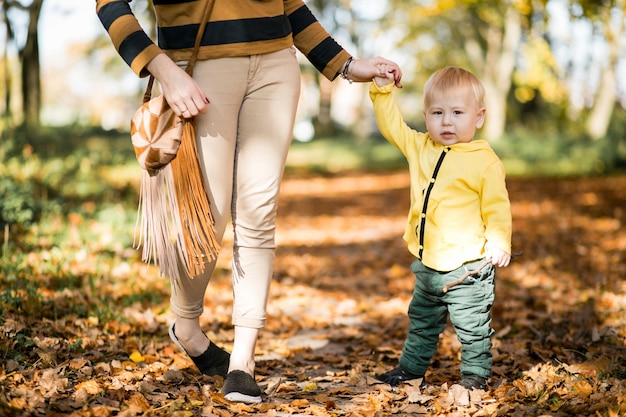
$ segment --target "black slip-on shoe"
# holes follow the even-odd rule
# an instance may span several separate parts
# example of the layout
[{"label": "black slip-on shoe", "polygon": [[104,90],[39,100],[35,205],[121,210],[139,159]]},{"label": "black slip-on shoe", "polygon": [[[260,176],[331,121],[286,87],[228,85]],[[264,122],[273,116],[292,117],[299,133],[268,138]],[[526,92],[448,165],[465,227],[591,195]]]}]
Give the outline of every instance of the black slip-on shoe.
[{"label": "black slip-on shoe", "polygon": [[[387,383],[392,386],[396,386],[403,382],[420,378],[423,378],[423,375],[416,375],[408,372],[404,370],[401,366],[397,366],[397,367],[385,373],[376,376],[376,380],[377,379],[383,382]],[[420,387],[425,385],[423,381]]]},{"label": "black slip-on shoe", "polygon": [[469,390],[473,389],[477,389],[485,391],[487,390],[487,379],[478,375],[470,373],[461,373],[461,380],[458,384]]},{"label": "black slip-on shoe", "polygon": [[202,374],[212,376],[220,376],[225,377],[228,371],[230,356],[230,354],[211,342],[205,352],[198,356],[191,356],[185,349],[175,335],[175,320],[169,328],[169,335],[172,341],[184,351],[191,359]]},{"label": "black slip-on shoe", "polygon": [[228,373],[221,391],[227,400],[236,402],[249,403],[257,403],[261,402],[261,398],[262,392],[255,380],[252,376],[245,372],[240,370],[235,370]]}]

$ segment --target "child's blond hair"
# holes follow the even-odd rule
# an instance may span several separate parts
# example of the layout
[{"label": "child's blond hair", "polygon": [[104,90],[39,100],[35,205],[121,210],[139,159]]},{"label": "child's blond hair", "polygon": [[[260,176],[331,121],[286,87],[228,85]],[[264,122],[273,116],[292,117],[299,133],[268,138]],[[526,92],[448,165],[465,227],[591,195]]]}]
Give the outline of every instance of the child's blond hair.
[{"label": "child's blond hair", "polygon": [[478,78],[469,71],[459,67],[452,66],[448,66],[433,73],[426,82],[424,88],[424,104],[426,108],[432,100],[434,94],[443,93],[450,91],[461,89],[469,89],[472,93],[477,103],[480,108],[484,107],[484,98],[485,92],[484,87]]}]

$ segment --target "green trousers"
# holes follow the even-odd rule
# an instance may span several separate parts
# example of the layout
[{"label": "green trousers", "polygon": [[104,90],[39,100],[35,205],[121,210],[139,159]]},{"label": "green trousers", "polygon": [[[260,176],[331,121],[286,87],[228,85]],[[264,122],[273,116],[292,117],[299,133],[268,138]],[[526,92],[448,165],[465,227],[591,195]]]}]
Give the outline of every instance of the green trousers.
[{"label": "green trousers", "polygon": [[409,329],[400,360],[400,365],[407,371],[416,375],[424,375],[430,364],[432,357],[436,352],[440,334],[447,327],[448,314],[462,347],[461,373],[472,373],[486,378],[490,376],[492,366],[491,337],[494,332],[491,326],[491,308],[493,304],[495,292],[495,268],[490,263],[477,274],[466,278],[463,283],[452,287],[447,293],[443,293],[444,286],[458,279],[468,270],[475,270],[483,260],[470,262],[455,270],[448,272],[441,272],[425,267],[419,259],[410,266],[416,277],[413,296],[409,306],[408,315],[410,322]]}]

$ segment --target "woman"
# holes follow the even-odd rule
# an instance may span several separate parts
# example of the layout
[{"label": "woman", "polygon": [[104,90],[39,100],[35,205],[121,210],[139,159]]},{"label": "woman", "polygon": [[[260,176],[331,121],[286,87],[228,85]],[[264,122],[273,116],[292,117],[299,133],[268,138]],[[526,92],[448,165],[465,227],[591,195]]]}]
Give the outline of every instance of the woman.
[{"label": "woman", "polygon": [[[396,84],[400,88],[401,71],[396,64],[383,58],[355,59],[328,35],[302,0],[153,0],[159,40],[157,46],[150,40],[131,11],[127,0],[96,0],[97,13],[119,54],[138,76],[151,74],[158,80],[166,100],[177,115],[187,118],[196,117],[197,146],[215,223],[217,239],[221,242],[227,222],[231,218],[234,233],[233,254],[233,323],[235,331],[233,350],[230,355],[210,342],[200,327],[199,318],[203,311],[203,298],[216,262],[206,264],[204,273],[190,280],[188,276],[172,281],[171,309],[178,317],[170,329],[170,336],[191,358],[202,373],[226,376],[222,391],[228,400],[244,402],[260,402],[262,393],[254,379],[254,352],[259,330],[266,324],[266,307],[275,253],[275,221],[278,195],[293,128],[300,88],[300,72],[294,49],[299,49],[325,77],[333,81],[338,75],[350,81],[365,82],[386,71],[392,74]],[[192,79],[183,68],[190,56],[206,1],[214,1],[201,42]]]}]

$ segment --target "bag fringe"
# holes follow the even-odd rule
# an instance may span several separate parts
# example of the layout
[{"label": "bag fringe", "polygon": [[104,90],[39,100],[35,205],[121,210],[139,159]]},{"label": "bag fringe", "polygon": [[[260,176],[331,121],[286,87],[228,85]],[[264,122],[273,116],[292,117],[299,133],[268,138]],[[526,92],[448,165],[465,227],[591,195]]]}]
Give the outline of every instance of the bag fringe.
[{"label": "bag fringe", "polygon": [[179,278],[179,271],[177,261],[177,250],[174,245],[175,231],[179,226],[177,201],[172,194],[174,190],[173,184],[174,182],[172,170],[169,164],[157,172],[142,171],[137,219],[133,247],[137,249],[143,245],[142,260],[147,263],[154,261],[155,265],[159,266],[161,275]]},{"label": "bag fringe", "polygon": [[196,142],[194,121],[186,119],[183,122],[183,131],[181,143],[177,156],[171,163],[180,223],[179,233],[177,237],[184,266],[190,277],[194,277],[204,272],[205,263],[213,261],[217,257],[220,247],[215,235],[214,221],[200,166]]}]

